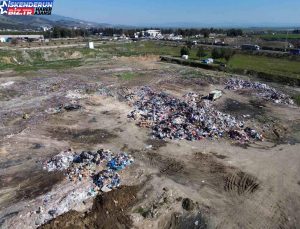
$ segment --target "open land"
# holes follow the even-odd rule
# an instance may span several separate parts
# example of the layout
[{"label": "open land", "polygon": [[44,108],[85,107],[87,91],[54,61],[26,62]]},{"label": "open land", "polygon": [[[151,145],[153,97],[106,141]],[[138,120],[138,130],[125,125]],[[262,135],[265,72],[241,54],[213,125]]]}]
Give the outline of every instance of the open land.
[{"label": "open land", "polygon": [[[297,105],[278,104],[263,100],[249,91],[232,91],[224,89],[225,81],[232,77],[249,80],[258,80],[247,76],[194,68],[161,62],[158,55],[178,55],[180,48],[166,47],[159,48],[156,44],[149,43],[118,44],[104,44],[95,50],[75,49],[59,49],[51,51],[20,51],[1,56],[0,93],[0,227],[6,228],[206,228],[296,228],[300,223],[300,156],[299,152],[300,134],[300,109]],[[162,92],[179,99],[191,92],[204,95],[215,89],[222,90],[223,96],[212,104],[216,109],[240,118],[247,117],[246,122],[263,133],[264,141],[252,141],[246,144],[225,138],[207,138],[197,141],[166,139],[162,140],[154,139],[149,128],[140,128],[135,121],[126,117],[133,109],[133,104],[125,99],[127,95],[143,86],[148,86],[158,92]],[[43,162],[70,148],[78,152],[90,150],[109,149],[115,152],[125,151],[135,157],[135,163],[120,172],[122,178],[121,187],[109,192],[81,201],[75,197],[70,204],[71,211],[58,216],[47,208],[54,201],[57,205],[65,203],[69,193],[84,189],[88,185],[86,181],[68,182],[62,172],[48,172],[43,169]],[[298,93],[300,88],[269,82],[271,86],[292,96]],[[52,112],[57,108],[74,101],[83,107],[77,110]],[[292,62],[293,68],[289,68],[295,77],[299,77],[299,68]],[[232,64],[237,65],[241,63],[233,57]],[[277,71],[277,67],[264,65]],[[53,218],[44,218],[51,214]],[[147,47],[145,51],[140,47]]]}]

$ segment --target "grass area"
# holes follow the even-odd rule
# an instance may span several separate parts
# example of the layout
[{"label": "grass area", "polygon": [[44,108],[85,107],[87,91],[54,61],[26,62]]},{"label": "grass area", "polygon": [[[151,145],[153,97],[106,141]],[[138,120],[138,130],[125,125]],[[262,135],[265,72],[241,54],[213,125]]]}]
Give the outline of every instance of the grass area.
[{"label": "grass area", "polygon": [[[100,48],[102,52],[117,56],[124,56],[145,55],[167,55],[171,56],[180,57],[180,51],[183,46],[183,45],[174,46],[172,45],[165,45],[167,44],[162,42],[156,41],[142,41],[144,42],[121,43],[117,44],[113,43],[109,43],[96,47]],[[189,54],[191,60],[192,59],[199,60],[200,59],[196,56],[197,52],[196,48],[192,49],[190,55]]]},{"label": "grass area", "polygon": [[68,60],[50,61],[38,63],[34,63],[33,65],[18,65],[13,68],[15,71],[20,72],[32,71],[36,71],[40,69],[65,69],[74,67],[78,67],[82,65],[82,61],[78,59],[74,59],[76,60]]},{"label": "grass area", "polygon": [[43,51],[39,50],[13,51],[0,50],[0,70],[11,69],[20,72],[31,71],[35,71],[41,69],[63,69],[81,66],[86,58],[96,58],[96,51],[92,50],[84,49],[61,49],[57,50],[47,50]]},{"label": "grass area", "polygon": [[293,96],[293,98],[296,104],[300,106],[300,94],[297,94]]},{"label": "grass area", "polygon": [[274,34],[275,35],[271,34],[265,34],[263,35],[259,35],[260,38],[267,40],[282,40],[287,38],[288,39],[300,39],[300,34]]},{"label": "grass area", "polygon": [[[182,44],[170,44],[160,41],[144,41],[140,42],[123,43],[119,42],[109,42],[96,46],[96,49],[92,50],[85,48],[64,48],[44,50],[35,50],[11,51],[0,50],[0,70],[11,69],[21,72],[28,71],[34,71],[40,69],[63,69],[81,66],[82,64],[96,63],[104,59],[109,59],[114,56],[122,56],[155,55],[178,57],[176,61],[181,63],[180,51],[183,46]],[[295,60],[290,60],[286,58],[275,58],[267,56],[262,56],[243,54],[237,54],[229,61],[227,71],[232,72],[242,73],[246,70],[262,74],[262,77],[268,77],[268,79],[286,83],[293,78],[296,82],[300,82],[300,62]],[[200,59],[196,55],[198,48],[193,48],[190,53],[189,66],[205,68],[205,69],[218,70],[219,65],[205,65],[200,63]],[[121,75],[116,75],[123,80],[130,80],[137,77],[136,73],[128,72]],[[210,56],[210,52],[206,51],[206,56],[201,59],[206,58]],[[218,60],[216,61],[224,62],[224,60]]]},{"label": "grass area", "polygon": [[281,59],[277,58],[273,58],[264,56],[259,56],[239,54],[237,54],[230,60],[228,65],[229,69],[234,69],[251,70],[264,73],[278,75],[286,76],[287,75],[294,78],[300,79],[300,62],[298,61],[293,61],[281,58]]},{"label": "grass area", "polygon": [[128,80],[128,81],[140,76],[141,75],[135,72],[124,72],[122,73],[116,74],[117,77],[123,80]]}]

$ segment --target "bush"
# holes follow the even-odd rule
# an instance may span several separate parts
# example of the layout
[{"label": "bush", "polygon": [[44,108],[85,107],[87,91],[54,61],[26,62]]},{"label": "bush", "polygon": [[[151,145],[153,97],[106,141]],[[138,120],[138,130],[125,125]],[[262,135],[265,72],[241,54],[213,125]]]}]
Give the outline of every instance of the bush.
[{"label": "bush", "polygon": [[180,52],[182,57],[184,55],[189,55],[190,53],[190,49],[188,47],[184,46],[185,47],[182,47]]},{"label": "bush", "polygon": [[223,57],[227,62],[234,56],[235,52],[233,50],[229,49],[224,49],[222,50],[223,54]]},{"label": "bush", "polygon": [[211,53],[212,58],[215,59],[219,59],[223,57],[222,50],[218,48],[214,48]]},{"label": "bush", "polygon": [[15,38],[14,37],[11,41],[12,46],[13,45],[17,45],[18,44],[18,40]]},{"label": "bush", "polygon": [[228,62],[233,56],[235,54],[234,51],[230,49],[226,49],[222,48],[222,49],[219,48],[215,48],[213,49],[211,54],[213,59],[219,59],[223,58]]},{"label": "bush", "polygon": [[297,94],[293,96],[293,98],[295,102],[299,107],[300,105],[300,94]]},{"label": "bush", "polygon": [[197,52],[197,57],[201,58],[202,57],[206,56],[205,49],[204,51],[203,47],[199,47],[198,51]]}]

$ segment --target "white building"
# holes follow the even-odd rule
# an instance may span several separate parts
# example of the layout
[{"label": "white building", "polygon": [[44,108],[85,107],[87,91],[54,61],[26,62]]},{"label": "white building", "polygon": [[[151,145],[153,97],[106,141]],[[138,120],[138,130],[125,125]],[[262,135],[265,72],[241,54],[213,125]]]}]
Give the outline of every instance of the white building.
[{"label": "white building", "polygon": [[26,40],[43,41],[44,41],[44,36],[42,35],[0,35],[0,41],[3,42],[7,42],[11,40],[11,39]]},{"label": "white building", "polygon": [[162,35],[160,30],[146,30],[145,34],[150,37],[153,38],[161,37]]},{"label": "white building", "polygon": [[8,40],[4,37],[0,37],[0,43],[3,43],[7,41]]}]

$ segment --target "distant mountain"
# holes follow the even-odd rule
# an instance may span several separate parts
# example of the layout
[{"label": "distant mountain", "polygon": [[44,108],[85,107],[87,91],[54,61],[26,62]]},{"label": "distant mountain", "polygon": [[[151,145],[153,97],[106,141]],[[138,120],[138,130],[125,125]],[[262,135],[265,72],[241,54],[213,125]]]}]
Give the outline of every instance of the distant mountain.
[{"label": "distant mountain", "polygon": [[41,27],[50,26],[59,26],[71,28],[76,27],[80,28],[95,27],[108,27],[111,25],[102,23],[89,22],[82,20],[62,16],[53,14],[55,15],[39,16],[8,16],[0,15],[0,29],[36,29]]}]

